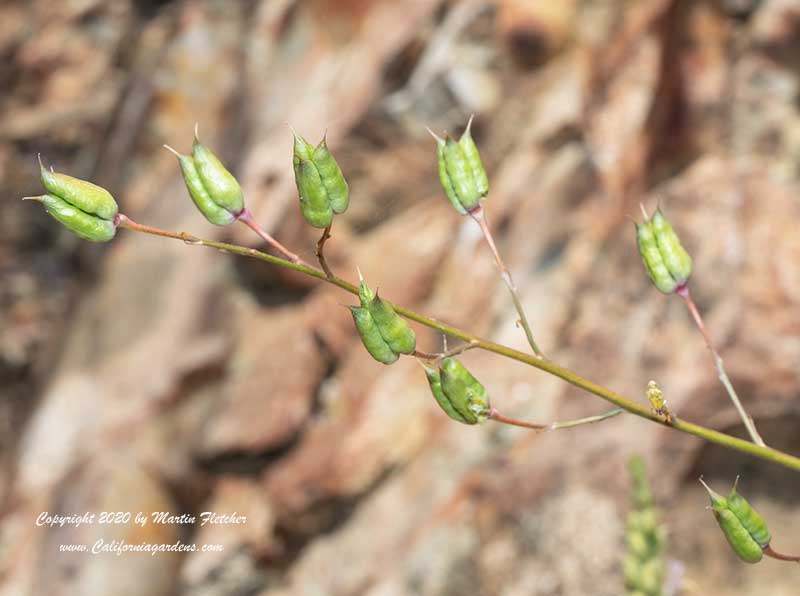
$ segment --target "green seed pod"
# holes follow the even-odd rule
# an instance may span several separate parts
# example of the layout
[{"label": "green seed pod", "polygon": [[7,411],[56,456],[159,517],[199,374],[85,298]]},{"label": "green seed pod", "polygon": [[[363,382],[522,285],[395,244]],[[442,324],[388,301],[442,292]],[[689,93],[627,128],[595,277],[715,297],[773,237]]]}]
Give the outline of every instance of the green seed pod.
[{"label": "green seed pod", "polygon": [[368,308],[349,306],[356,326],[362,342],[369,353],[374,359],[384,364],[391,364],[398,360],[399,355],[391,349],[380,333],[376,324],[369,312]]},{"label": "green seed pod", "polygon": [[192,200],[200,212],[213,224],[222,226],[231,224],[236,220],[236,216],[216,203],[206,189],[200,177],[192,156],[176,154],[178,158],[182,173],[187,189]]},{"label": "green seed pod", "polygon": [[[712,508],[715,518],[722,531],[733,550],[740,559],[748,563],[756,563],[760,561],[763,555],[763,548],[731,507],[729,500],[714,491],[700,479],[707,491],[711,500]],[[762,538],[766,534],[768,543],[769,534],[763,520],[749,505],[742,497],[735,493],[735,486],[731,494],[736,498],[736,510],[742,512],[749,525],[755,527]],[[753,518],[753,513],[758,519]]]},{"label": "green seed pod", "polygon": [[440,365],[440,374],[442,391],[452,406],[464,419],[467,424],[473,424],[485,422],[489,417],[490,409],[488,393],[481,383],[456,359],[447,357],[443,359]]},{"label": "green seed pod", "polygon": [[232,224],[244,210],[244,202],[243,191],[235,178],[225,167],[211,150],[200,143],[196,126],[191,156],[181,154],[168,145],[163,145],[178,158],[184,180],[191,198],[198,209],[210,223],[222,226]]},{"label": "green seed pod", "polygon": [[237,180],[225,167],[211,150],[200,143],[196,128],[192,151],[192,156],[197,173],[208,194],[213,200],[215,204],[234,215],[240,214],[244,209],[244,199],[243,192]]},{"label": "green seed pod", "polygon": [[40,172],[42,184],[49,194],[59,198],[86,214],[110,221],[118,214],[118,206],[112,195],[105,189],[87,181],[81,180],[68,175],[49,171],[42,165],[40,159]]},{"label": "green seed pod", "polygon": [[653,230],[664,262],[671,275],[679,285],[683,285],[690,277],[692,270],[692,259],[682,246],[678,237],[671,225],[658,208],[651,220]]},{"label": "green seed pod", "polygon": [[771,540],[771,535],[762,516],[754,510],[747,500],[738,493],[735,484],[727,498],[727,504],[729,508],[752,537],[762,548],[768,546]]},{"label": "green seed pod", "polygon": [[483,197],[487,196],[489,188],[488,178],[486,174],[476,145],[471,135],[471,126],[474,118],[471,116],[464,132],[459,140],[459,145],[461,145],[464,155],[475,178],[478,193]]},{"label": "green seed pod", "polygon": [[395,312],[389,304],[376,295],[368,305],[368,309],[382,336],[392,350],[400,354],[412,354],[416,348],[416,338],[414,333],[407,322]]},{"label": "green seed pod", "polygon": [[107,242],[114,238],[116,230],[116,226],[113,221],[106,220],[96,216],[88,214],[59,197],[49,194],[33,197],[26,197],[26,199],[39,201],[43,204],[48,214],[58,221],[78,237],[95,242]]},{"label": "green seed pod", "polygon": [[302,137],[294,133],[294,146],[293,165],[296,183],[300,197],[301,211],[308,224],[318,228],[324,228],[330,225],[334,214],[342,214],[349,206],[349,188],[340,168],[327,147],[326,138],[322,139],[316,147],[313,147]]},{"label": "green seed pod", "polygon": [[738,557],[745,562],[753,564],[759,562],[763,556],[763,552],[762,548],[753,538],[731,510],[727,509],[719,511],[714,508],[714,515],[728,542]]},{"label": "green seed pod", "polygon": [[437,151],[439,175],[440,181],[448,199],[459,214],[465,215],[479,206],[488,193],[488,179],[482,164],[479,153],[471,135],[471,128],[472,118],[458,142],[447,136],[443,139],[432,133],[437,143]]},{"label": "green seed pod", "polygon": [[692,259],[683,248],[673,229],[659,209],[652,217],[641,224],[636,224],[638,247],[649,276],[658,289],[665,293],[672,293],[686,284],[692,272]]},{"label": "green seed pod", "polygon": [[449,399],[444,393],[441,386],[441,377],[438,369],[428,367],[424,365],[423,366],[432,394],[439,405],[448,416],[457,421],[466,424],[474,424],[475,422],[468,421],[453,405]]},{"label": "green seed pod", "polygon": [[400,354],[412,354],[416,347],[416,339],[413,331],[405,320],[397,314],[388,302],[384,301],[371,290],[362,278],[359,287],[360,307],[351,307],[358,331],[366,348],[375,359],[386,364],[390,364],[396,361]]}]

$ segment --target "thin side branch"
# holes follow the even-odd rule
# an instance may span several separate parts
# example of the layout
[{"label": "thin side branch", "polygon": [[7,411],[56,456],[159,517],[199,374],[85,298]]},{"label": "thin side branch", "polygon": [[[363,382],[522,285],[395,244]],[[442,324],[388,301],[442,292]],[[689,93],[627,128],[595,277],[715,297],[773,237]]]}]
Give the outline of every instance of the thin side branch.
[{"label": "thin side branch", "polygon": [[[550,374],[599,397],[635,415],[666,427],[699,437],[705,440],[745,454],[778,464],[796,471],[800,471],[800,457],[742,439],[677,418],[669,425],[647,407],[610,389],[597,384],[551,361],[531,355],[480,337],[453,326],[394,304],[390,303],[397,313],[420,324],[466,342],[475,342],[475,347],[522,363]],[[351,283],[338,277],[328,278],[323,271],[301,263],[291,262],[255,249],[227,243],[203,239],[186,233],[175,233],[141,225],[120,214],[117,219],[118,225],[131,230],[179,240],[194,246],[203,246],[238,255],[257,259],[261,261],[293,270],[332,284],[347,292],[357,296],[358,288]]]},{"label": "thin side branch", "polygon": [[482,207],[478,208],[470,212],[470,216],[474,219],[479,226],[494,258],[502,279],[510,293],[516,310],[519,316],[519,322],[525,333],[527,340],[533,351],[540,359],[546,358],[534,340],[532,332],[521,302],[518,291],[510,272],[504,263],[497,249],[491,232],[487,223],[484,211]]},{"label": "thin side branch", "polygon": [[320,265],[325,274],[328,279],[332,279],[334,275],[328,265],[324,255],[324,247],[325,243],[331,236],[330,232],[332,224],[326,227],[316,245],[316,255]]},{"label": "thin side branch", "polygon": [[473,340],[451,349],[438,353],[430,353],[417,350],[413,353],[415,357],[430,361],[437,361],[449,357],[453,357],[478,346],[477,342]]},{"label": "thin side branch", "polygon": [[299,256],[289,250],[264,230],[255,220],[249,210],[246,207],[236,218],[246,225],[252,230],[270,246],[286,257],[291,262],[300,264],[303,263]]},{"label": "thin side branch", "polygon": [[675,292],[682,297],[696,324],[707,346],[713,357],[719,380],[726,390],[753,442],[758,445],[765,446],[765,443],[758,432],[752,418],[745,410],[725,370],[723,361],[713,344],[705,326],[702,318],[691,296],[688,286],[684,286]]}]

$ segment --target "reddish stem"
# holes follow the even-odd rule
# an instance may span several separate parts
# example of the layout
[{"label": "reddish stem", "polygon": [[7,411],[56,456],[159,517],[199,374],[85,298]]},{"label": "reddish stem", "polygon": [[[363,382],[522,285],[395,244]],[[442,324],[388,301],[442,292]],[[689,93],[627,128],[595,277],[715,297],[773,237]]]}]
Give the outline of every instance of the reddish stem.
[{"label": "reddish stem", "polygon": [[294,253],[289,250],[276,240],[269,234],[256,222],[247,208],[244,208],[240,214],[236,218],[246,225],[252,230],[268,244],[283,255],[289,260],[294,263],[303,264],[302,259]]}]

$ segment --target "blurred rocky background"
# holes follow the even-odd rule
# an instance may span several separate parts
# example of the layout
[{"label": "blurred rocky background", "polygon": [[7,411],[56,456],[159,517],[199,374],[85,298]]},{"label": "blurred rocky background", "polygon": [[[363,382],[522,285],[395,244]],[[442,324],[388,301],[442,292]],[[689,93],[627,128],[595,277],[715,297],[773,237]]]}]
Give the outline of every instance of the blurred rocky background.
[{"label": "blurred rocky background", "polygon": [[[660,202],[695,258],[694,294],[746,405],[769,445],[800,454],[800,3],[795,0],[462,0],[112,0],[28,0],[0,6],[0,595],[163,596],[617,595],[623,593],[621,568],[630,485],[624,464],[632,453],[644,455],[669,539],[669,567],[680,594],[795,595],[800,567],[768,560],[751,567],[736,560],[713,521],[697,477],[701,474],[722,493],[741,473],[740,488],[771,523],[776,550],[800,551],[799,476],[626,415],[597,425],[544,435],[490,424],[480,428],[457,425],[436,408],[417,363],[407,358],[388,368],[372,361],[356,340],[342,291],[257,262],[122,230],[107,247],[80,242],[20,196],[39,193],[36,153],[56,168],[107,186],[134,220],[260,247],[246,229],[215,229],[194,210],[164,142],[186,151],[197,121],[203,138],[233,168],[260,223],[311,262],[316,234],[300,218],[291,169],[291,125],[312,141],[326,135],[351,185],[351,209],[337,220],[327,249],[333,269],[352,280],[357,265],[385,297],[524,351],[513,308],[473,223],[453,213],[437,184],[434,143],[424,128],[459,133],[469,116],[491,180],[489,219],[520,288],[537,340],[550,358],[641,401],[649,379],[657,379],[676,415],[743,436],[736,414],[716,380],[709,356],[680,300],[659,294],[643,274],[629,217]],[[541,423],[600,413],[607,404],[533,369],[484,352],[463,357],[506,413]],[[247,515],[241,525],[36,527],[39,512],[166,511]],[[98,538],[224,545],[222,552],[117,556],[59,552],[59,545]],[[442,338],[419,328],[420,348],[435,351]]]}]

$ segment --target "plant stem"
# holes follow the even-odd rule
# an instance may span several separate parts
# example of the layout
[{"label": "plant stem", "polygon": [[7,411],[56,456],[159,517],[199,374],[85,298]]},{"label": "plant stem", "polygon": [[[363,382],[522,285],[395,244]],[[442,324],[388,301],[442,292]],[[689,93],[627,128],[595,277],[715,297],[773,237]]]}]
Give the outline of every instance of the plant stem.
[{"label": "plant stem", "polygon": [[328,279],[335,277],[328,265],[324,256],[324,243],[331,237],[330,233],[332,224],[329,224],[324,230],[316,245],[316,255],[322,269],[325,273]]},{"label": "plant stem", "polygon": [[562,422],[557,422],[550,424],[548,428],[552,430],[556,430],[566,428],[603,421],[604,420],[618,415],[622,413],[624,409],[618,408],[614,409],[599,415],[591,416],[575,420]]},{"label": "plant stem", "polygon": [[[477,336],[468,332],[391,303],[397,313],[420,324],[466,342],[474,342],[475,347],[518,361],[557,377],[577,387],[595,395],[635,415],[665,427],[696,436],[709,442],[799,471],[800,467],[800,458],[786,453],[673,417],[669,424],[648,408],[612,390],[597,384],[548,360],[531,355]],[[275,265],[294,270],[336,286],[354,295],[358,296],[358,287],[338,277],[328,278],[323,271],[301,263],[294,263],[254,249],[222,242],[202,239],[186,233],[175,233],[137,224],[120,213],[118,226],[136,231],[179,240],[191,245],[205,246],[233,254],[253,258]]]},{"label": "plant stem", "polygon": [[752,418],[747,413],[742,405],[736,392],[732,385],[724,367],[723,361],[713,344],[707,331],[702,318],[691,296],[688,285],[685,285],[675,291],[683,299],[704,339],[707,347],[713,356],[719,380],[725,388],[739,415],[743,422],[745,427],[753,442],[761,446],[765,446],[765,443],[757,431]]},{"label": "plant stem", "polygon": [[762,549],[764,554],[772,558],[785,561],[789,561],[800,562],[800,556],[786,555],[777,552],[772,549],[770,545],[768,545]]},{"label": "plant stem", "polygon": [[515,426],[532,429],[539,431],[557,430],[579,426],[585,424],[596,423],[623,413],[623,409],[618,408],[602,414],[569,421],[560,422],[556,422],[549,424],[537,424],[524,421],[503,415],[493,407],[490,408],[489,418],[500,423]]},{"label": "plant stem", "polygon": [[533,351],[539,358],[544,359],[544,355],[536,344],[516,287],[510,272],[504,263],[497,249],[491,232],[488,225],[483,207],[479,207],[470,212],[470,216],[477,222],[492,253],[502,278],[510,293],[516,310],[519,316],[519,322],[525,333],[527,340]]},{"label": "plant stem", "polygon": [[547,425],[538,424],[527,422],[503,415],[493,407],[490,407],[489,418],[499,423],[541,431],[547,430],[551,427]]},{"label": "plant stem", "polygon": [[236,218],[246,225],[260,237],[269,245],[283,255],[290,261],[294,263],[303,263],[299,256],[295,254],[286,248],[263,229],[255,220],[246,207]]},{"label": "plant stem", "polygon": [[437,361],[449,357],[453,357],[471,349],[477,347],[477,342],[471,341],[461,344],[461,345],[446,351],[439,353],[430,353],[417,350],[413,353],[413,356],[426,360],[433,361]]}]

